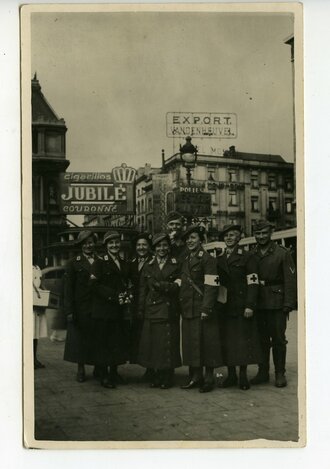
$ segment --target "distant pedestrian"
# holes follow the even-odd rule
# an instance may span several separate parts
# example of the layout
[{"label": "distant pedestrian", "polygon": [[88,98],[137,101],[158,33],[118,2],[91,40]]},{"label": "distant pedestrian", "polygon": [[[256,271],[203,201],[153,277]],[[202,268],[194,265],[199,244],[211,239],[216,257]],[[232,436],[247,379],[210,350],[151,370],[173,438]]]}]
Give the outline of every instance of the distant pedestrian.
[{"label": "distant pedestrian", "polygon": [[259,220],[254,228],[254,233],[257,244],[253,254],[259,265],[259,291],[257,317],[263,353],[263,359],[259,365],[258,373],[251,381],[252,385],[269,382],[269,368],[270,348],[272,348],[273,359],[275,370],[275,387],[285,387],[287,383],[285,372],[287,339],[285,335],[287,323],[290,311],[296,307],[296,269],[291,255],[288,250],[272,241],[273,227],[269,221]]},{"label": "distant pedestrian", "polygon": [[[131,306],[131,312],[132,316],[129,337],[130,363],[137,363],[137,360],[139,345],[142,329],[143,320],[138,316],[139,288],[141,276],[144,267],[152,258],[152,234],[146,233],[139,233],[136,238],[135,243],[135,254],[129,265],[130,274],[129,274],[133,287],[133,291],[134,301]],[[143,377],[143,381],[149,381],[153,374],[153,369],[147,369]]]},{"label": "distant pedestrian", "polygon": [[[182,237],[186,242],[189,253],[184,259],[181,271],[180,299],[182,319],[182,334],[183,364],[190,366],[190,376],[187,384],[183,385],[181,389],[191,389],[199,386],[200,392],[208,392],[212,390],[214,385],[214,368],[223,364],[219,331],[218,317],[215,310],[219,281],[217,270],[217,260],[202,249],[202,242],[204,238],[204,228],[198,225],[189,227]],[[203,367],[205,367],[205,376],[203,376]]]},{"label": "distant pedestrian", "polygon": [[94,233],[88,230],[79,233],[76,243],[82,252],[73,258],[68,262],[66,271],[64,277],[64,307],[67,317],[68,326],[64,354],[64,360],[75,363],[77,363],[77,373],[76,378],[79,383],[86,381],[85,364],[91,365],[95,364],[92,352],[91,316],[92,312],[92,295],[89,282],[92,266],[96,259],[95,248],[97,237]]},{"label": "distant pedestrian", "polygon": [[181,366],[180,347],[180,336],[178,291],[179,287],[177,281],[180,275],[180,268],[177,259],[170,256],[170,239],[166,233],[160,233],[153,236],[153,247],[155,251],[155,257],[144,266],[141,276],[139,299],[139,308],[140,314],[143,319],[143,324],[139,350],[139,362],[143,367],[155,369],[155,373],[152,379],[151,387],[170,388],[173,384],[172,380],[174,368]]},{"label": "distant pedestrian", "polygon": [[[223,342],[225,357],[225,362],[228,367],[228,375],[222,384],[223,388],[239,385],[240,389],[247,390],[250,386],[247,376],[247,364],[258,364],[262,358],[256,320],[256,309],[259,283],[258,276],[258,266],[255,257],[238,245],[241,238],[241,225],[225,225],[222,231],[223,238],[226,245],[225,251],[217,258],[219,273],[226,288],[226,302],[222,307],[222,316],[221,327],[223,335]],[[239,381],[236,372],[236,366],[239,366]]]},{"label": "distant pedestrian", "polygon": [[108,388],[115,388],[118,383],[123,383],[124,379],[119,375],[117,369],[118,365],[126,363],[129,357],[129,352],[127,347],[126,332],[126,317],[125,313],[128,305],[132,300],[132,296],[129,287],[129,270],[128,263],[122,259],[119,255],[121,248],[120,234],[117,231],[111,230],[105,234],[103,241],[106,247],[107,254],[95,261],[92,267],[90,281],[93,297],[92,315],[93,329],[93,355],[97,366],[100,371],[101,386]]},{"label": "distant pedestrian", "polygon": [[[33,336],[33,349],[34,365],[34,369],[40,369],[45,368],[45,365],[39,361],[37,357],[38,341],[40,338],[44,338],[48,336],[46,315],[45,314],[45,307],[33,305],[33,323],[34,327]],[[34,264],[33,269],[33,287],[34,295],[40,295],[38,291],[42,288],[41,283],[41,276],[42,278],[40,267]]]}]

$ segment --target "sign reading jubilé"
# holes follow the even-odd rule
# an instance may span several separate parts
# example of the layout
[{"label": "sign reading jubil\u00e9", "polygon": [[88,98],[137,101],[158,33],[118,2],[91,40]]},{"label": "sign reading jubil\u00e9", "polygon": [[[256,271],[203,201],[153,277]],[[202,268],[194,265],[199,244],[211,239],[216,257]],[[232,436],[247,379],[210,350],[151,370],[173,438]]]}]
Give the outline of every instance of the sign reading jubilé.
[{"label": "sign reading jubil\u00e9", "polygon": [[120,167],[116,167],[109,173],[89,173],[85,172],[63,173],[60,174],[60,208],[63,214],[134,214],[134,183],[136,170],[123,163]]},{"label": "sign reading jubil\u00e9", "polygon": [[191,112],[168,112],[166,115],[166,125],[167,137],[176,138],[184,138],[188,136],[198,138],[237,138],[237,115],[234,113],[213,113]]}]

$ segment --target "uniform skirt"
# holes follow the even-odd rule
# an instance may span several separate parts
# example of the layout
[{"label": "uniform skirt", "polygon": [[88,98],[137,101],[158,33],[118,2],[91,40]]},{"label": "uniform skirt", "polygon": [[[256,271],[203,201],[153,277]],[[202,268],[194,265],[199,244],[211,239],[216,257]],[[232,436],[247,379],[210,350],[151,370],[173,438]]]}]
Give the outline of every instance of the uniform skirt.
[{"label": "uniform skirt", "polygon": [[140,341],[138,359],[139,364],[146,368],[163,369],[172,369],[181,366],[180,345],[180,330],[179,321],[155,320],[145,319],[143,323]]},{"label": "uniform skirt", "polygon": [[67,333],[64,352],[64,360],[69,362],[93,365],[95,363],[93,355],[93,344],[92,329],[91,331],[92,324],[91,319],[87,318],[82,322],[82,320],[78,326],[72,323],[69,323],[67,329]]},{"label": "uniform skirt", "polygon": [[262,357],[258,332],[256,318],[254,317],[248,319],[241,316],[226,316],[223,320],[223,346],[225,362],[227,366],[245,365],[252,364],[256,364],[262,362]]},{"label": "uniform skirt", "polygon": [[187,319],[183,317],[182,324],[182,338],[183,364],[192,367],[202,367],[200,366],[215,367],[221,366],[224,364],[222,355],[221,344],[218,320],[217,316],[202,321],[199,317]]}]

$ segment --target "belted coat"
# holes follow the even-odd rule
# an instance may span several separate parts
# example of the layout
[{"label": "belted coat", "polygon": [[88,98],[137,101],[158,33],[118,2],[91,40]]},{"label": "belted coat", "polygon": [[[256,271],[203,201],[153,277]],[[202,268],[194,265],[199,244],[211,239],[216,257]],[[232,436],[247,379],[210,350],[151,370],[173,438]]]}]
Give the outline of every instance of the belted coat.
[{"label": "belted coat", "polygon": [[64,360],[78,363],[93,364],[94,360],[92,350],[91,320],[92,308],[92,294],[89,281],[92,266],[87,257],[82,254],[71,259],[66,266],[66,271],[64,277],[64,309],[66,314],[69,319],[64,354]]},{"label": "belted coat", "polygon": [[[228,366],[245,365],[259,362],[262,358],[256,319],[256,312],[259,283],[258,274],[258,265],[255,257],[237,245],[228,257],[225,250],[217,259],[218,265],[218,270],[223,280],[222,284],[227,288],[227,302],[221,307],[220,328],[224,349],[225,361]],[[246,307],[253,311],[253,316],[249,318],[244,318],[244,311]]]},{"label": "belted coat", "polygon": [[144,266],[141,275],[139,294],[139,310],[140,314],[143,318],[143,324],[139,349],[138,362],[147,368],[164,369],[170,369],[181,366],[180,347],[180,342],[179,307],[178,296],[179,286],[177,282],[180,276],[180,267],[178,262],[175,258],[169,257],[162,268],[160,269],[156,256]]},{"label": "belted coat", "polygon": [[[182,338],[183,364],[194,367],[206,366],[211,367],[221,366],[223,363],[218,318],[215,310],[215,306],[218,292],[219,278],[217,271],[217,264],[216,259],[211,256],[201,248],[195,255],[187,255],[183,262],[181,274],[180,300],[182,319]],[[201,320],[201,313],[206,313],[209,318]]]}]

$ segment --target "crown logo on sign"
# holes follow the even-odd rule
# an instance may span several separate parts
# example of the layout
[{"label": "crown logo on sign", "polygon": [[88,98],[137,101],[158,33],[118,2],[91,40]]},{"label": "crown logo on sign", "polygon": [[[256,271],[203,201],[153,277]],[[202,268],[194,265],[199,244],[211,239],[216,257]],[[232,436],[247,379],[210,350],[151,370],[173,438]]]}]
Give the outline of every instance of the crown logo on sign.
[{"label": "crown logo on sign", "polygon": [[136,171],[135,169],[131,167],[126,167],[128,166],[124,163],[119,167],[117,167],[113,168],[112,173],[113,178],[115,182],[122,183],[133,183],[134,179],[135,179]]}]

